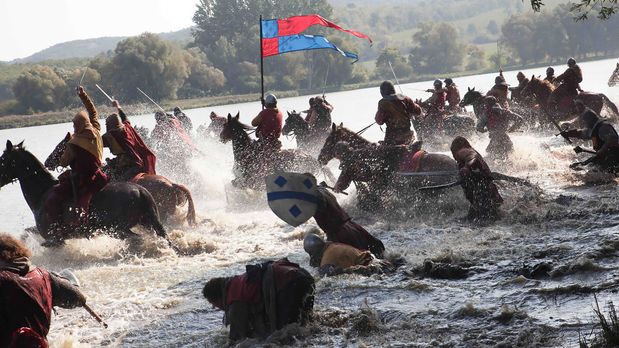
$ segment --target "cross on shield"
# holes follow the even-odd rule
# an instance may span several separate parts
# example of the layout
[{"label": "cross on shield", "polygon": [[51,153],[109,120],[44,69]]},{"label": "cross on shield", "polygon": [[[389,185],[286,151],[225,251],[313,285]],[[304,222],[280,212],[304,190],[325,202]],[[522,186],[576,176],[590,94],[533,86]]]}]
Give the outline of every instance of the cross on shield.
[{"label": "cross on shield", "polygon": [[265,178],[268,204],[272,211],[281,219],[292,226],[297,227],[313,217],[318,207],[318,201],[320,194],[318,193],[316,179],[310,175],[297,173],[284,172],[270,175]]}]

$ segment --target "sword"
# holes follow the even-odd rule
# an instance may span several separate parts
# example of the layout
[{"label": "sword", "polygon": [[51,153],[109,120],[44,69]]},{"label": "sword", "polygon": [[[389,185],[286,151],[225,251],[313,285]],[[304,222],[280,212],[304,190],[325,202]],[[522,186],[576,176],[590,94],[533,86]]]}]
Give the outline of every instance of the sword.
[{"label": "sword", "polygon": [[144,92],[139,88],[136,89],[141,93],[163,112],[166,113],[166,111],[158,104]]},{"label": "sword", "polygon": [[98,84],[95,84],[96,87],[107,97],[110,102],[114,101],[113,100]]},{"label": "sword", "polygon": [[567,144],[572,144],[572,142],[569,138],[568,136],[562,134],[563,132],[563,131],[557,122],[549,116],[550,121],[552,122],[554,126],[558,129],[560,133],[556,135],[560,135],[569,143]]},{"label": "sword", "polygon": [[444,189],[453,187],[458,186],[462,184],[462,182],[463,181],[459,180],[458,181],[446,184],[430,186],[421,187],[417,190],[422,191],[431,190]]},{"label": "sword", "polygon": [[86,67],[81,77],[79,84],[79,86],[81,86],[87,70],[89,69],[87,68]]},{"label": "sword", "polygon": [[430,171],[428,172],[397,172],[398,175],[405,176],[454,176],[459,175],[459,171]]}]

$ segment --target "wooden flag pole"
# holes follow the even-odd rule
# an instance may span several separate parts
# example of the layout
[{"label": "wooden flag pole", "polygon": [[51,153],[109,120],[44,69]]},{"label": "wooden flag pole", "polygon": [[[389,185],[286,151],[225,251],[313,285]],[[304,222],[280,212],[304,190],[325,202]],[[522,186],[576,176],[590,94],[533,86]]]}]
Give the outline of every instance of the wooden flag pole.
[{"label": "wooden flag pole", "polygon": [[262,20],[262,16],[261,14],[259,19],[260,37],[259,41],[260,45],[260,55],[261,87],[261,101],[262,109],[264,109],[264,84],[263,63],[263,44],[262,46],[263,39]]}]

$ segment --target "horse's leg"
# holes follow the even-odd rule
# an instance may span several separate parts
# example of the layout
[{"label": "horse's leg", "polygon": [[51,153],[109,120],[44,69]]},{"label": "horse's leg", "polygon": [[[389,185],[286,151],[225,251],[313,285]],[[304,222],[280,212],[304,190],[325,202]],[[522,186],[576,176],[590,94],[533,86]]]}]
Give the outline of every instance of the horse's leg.
[{"label": "horse's leg", "polygon": [[146,189],[142,188],[140,191],[140,200],[142,212],[140,222],[143,226],[148,227],[154,230],[157,235],[165,239],[169,242],[167,233],[160,220],[158,210],[155,202],[152,196]]},{"label": "horse's leg", "polygon": [[196,225],[196,217],[195,208],[193,200],[191,193],[187,187],[183,185],[179,184],[173,184],[174,189],[176,190],[178,194],[182,195],[188,203],[187,214],[186,218],[188,223],[191,225]]}]

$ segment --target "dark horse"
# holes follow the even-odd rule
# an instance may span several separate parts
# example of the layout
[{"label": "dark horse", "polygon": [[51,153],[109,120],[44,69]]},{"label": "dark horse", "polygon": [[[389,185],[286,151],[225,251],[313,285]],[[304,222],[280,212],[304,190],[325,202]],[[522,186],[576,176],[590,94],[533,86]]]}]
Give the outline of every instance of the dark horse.
[{"label": "dark horse", "polygon": [[232,140],[236,177],[232,182],[235,187],[247,187],[256,189],[264,187],[264,177],[269,174],[276,171],[283,171],[306,172],[316,174],[321,170],[317,160],[302,152],[295,150],[280,150],[275,153],[271,154],[269,159],[265,159],[259,148],[259,144],[251,139],[247,133],[252,128],[244,124],[239,121],[240,116],[238,113],[233,118],[229,113],[226,122],[220,135],[220,140],[225,143]]},{"label": "dark horse", "polygon": [[[459,105],[462,107],[471,105],[478,120],[484,111],[484,95],[480,91],[476,91],[475,88],[468,88],[468,90],[462,99]],[[539,111],[527,106],[519,104],[511,104],[512,110],[519,114],[525,116],[525,121],[528,126],[532,127],[536,126],[539,122],[541,125],[541,118],[542,114],[539,113]]]},{"label": "dark horse", "polygon": [[0,158],[0,188],[15,181],[19,181],[24,196],[34,216],[38,231],[46,241],[53,244],[58,243],[70,238],[89,237],[95,230],[102,229],[114,231],[120,238],[130,238],[136,235],[129,229],[139,224],[154,230],[157,235],[166,239],[171,246],[166,232],[159,219],[158,210],[151,194],[144,188],[137,184],[120,182],[108,184],[91,199],[87,224],[78,228],[72,228],[52,220],[45,212],[45,204],[53,186],[59,183],[35,156],[24,148],[22,143],[14,146],[11,142],[7,141],[5,150]]},{"label": "dark horse", "polygon": [[287,112],[288,116],[282,129],[282,133],[288,136],[293,135],[295,136],[298,148],[301,148],[311,153],[318,152],[321,146],[330,132],[326,131],[311,129],[309,123],[302,117],[300,113],[294,112]]},{"label": "dark horse", "polygon": [[[542,110],[552,119],[556,121],[564,121],[573,118],[575,111],[573,107],[573,98],[569,96],[564,97],[561,101],[560,99],[555,107],[549,101],[551,94],[554,90],[555,86],[549,82],[533,76],[530,81],[520,94],[524,97],[534,97]],[[619,111],[614,103],[608,99],[608,97],[601,93],[581,92],[575,99],[581,100],[587,107],[600,114],[606,104],[612,113],[611,118],[615,118],[619,117]]]},{"label": "dark horse", "polygon": [[[175,214],[177,206],[181,206],[188,203],[186,219],[190,225],[194,225],[196,222],[195,208],[191,192],[188,188],[181,184],[174,183],[165,177],[160,175],[140,174],[130,181],[147,189],[155,201],[157,205],[160,216],[164,221],[171,217]],[[54,170],[59,167],[60,159],[66,148],[66,145],[72,136],[68,132],[65,137],[55,148],[45,161],[45,167],[50,170]]]},{"label": "dark horse", "polygon": [[608,85],[609,87],[613,87],[617,85],[619,82],[619,64],[618,62],[616,68],[613,72],[610,77],[608,81]]}]

